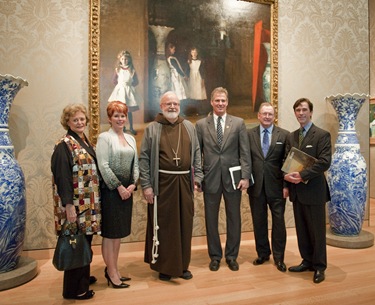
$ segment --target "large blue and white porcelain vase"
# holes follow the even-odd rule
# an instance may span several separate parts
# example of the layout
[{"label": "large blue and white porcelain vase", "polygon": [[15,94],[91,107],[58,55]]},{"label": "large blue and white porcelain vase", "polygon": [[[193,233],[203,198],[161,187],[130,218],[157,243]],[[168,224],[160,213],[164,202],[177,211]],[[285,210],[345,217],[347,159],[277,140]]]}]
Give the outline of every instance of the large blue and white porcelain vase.
[{"label": "large blue and white porcelain vase", "polygon": [[328,207],[330,227],[333,234],[345,236],[356,236],[361,232],[365,212],[367,189],[367,168],[365,160],[360,151],[360,147],[356,132],[355,125],[358,113],[363,104],[368,100],[368,96],[364,94],[346,94],[327,97],[325,98],[332,105],[336,112],[338,117],[339,125],[338,135],[335,146],[335,151],[332,157],[332,162],[327,177],[331,196],[331,200]]},{"label": "large blue and white porcelain vase", "polygon": [[25,233],[26,215],[26,201],[24,175],[15,157],[14,150],[9,134],[8,124],[11,105],[15,96],[22,87],[28,85],[27,81],[8,75],[0,75],[0,273],[10,271],[15,269],[19,260],[23,245]]}]

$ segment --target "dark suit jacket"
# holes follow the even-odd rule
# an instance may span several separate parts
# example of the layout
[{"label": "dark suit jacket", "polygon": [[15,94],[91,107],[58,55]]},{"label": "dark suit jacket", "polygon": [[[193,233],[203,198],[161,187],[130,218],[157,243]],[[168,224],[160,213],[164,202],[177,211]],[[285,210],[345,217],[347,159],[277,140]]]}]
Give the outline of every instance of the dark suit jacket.
[{"label": "dark suit jacket", "polygon": [[200,120],[196,123],[196,128],[199,142],[203,158],[203,166],[204,178],[202,186],[205,193],[215,193],[218,189],[221,183],[227,192],[235,192],[232,184],[229,171],[230,167],[241,165],[242,179],[249,179],[251,174],[251,163],[247,132],[243,119],[227,114],[224,129],[224,135],[221,147],[217,144],[217,135],[215,127],[213,115],[209,114],[207,117]]},{"label": "dark suit jacket", "polygon": [[286,186],[281,169],[285,158],[286,149],[289,132],[286,130],[279,127],[275,126],[273,128],[270,146],[266,157],[263,156],[260,133],[260,126],[258,126],[248,131],[249,144],[251,152],[252,172],[254,179],[254,185],[250,186],[248,190],[248,194],[255,197],[259,197],[261,193],[263,185],[265,190],[266,196],[270,198],[283,198],[283,187]]},{"label": "dark suit jacket", "polygon": [[[321,205],[330,200],[330,195],[324,172],[327,171],[331,163],[331,138],[328,132],[312,124],[303,141],[300,150],[318,159],[316,163],[311,168],[301,171],[300,174],[303,180],[309,182],[306,184],[302,182],[298,184],[289,183],[289,187],[290,193],[289,192],[290,201],[295,201],[297,197],[302,204],[311,205]],[[299,129],[296,130],[289,135],[289,142],[291,147],[298,147],[299,137]]]}]

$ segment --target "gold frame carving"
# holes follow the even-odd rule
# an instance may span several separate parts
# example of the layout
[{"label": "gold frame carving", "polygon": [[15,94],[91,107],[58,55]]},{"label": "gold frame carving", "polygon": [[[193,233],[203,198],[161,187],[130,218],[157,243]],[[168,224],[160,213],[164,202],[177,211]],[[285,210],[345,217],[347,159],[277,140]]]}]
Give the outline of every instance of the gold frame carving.
[{"label": "gold frame carving", "polygon": [[99,85],[100,43],[100,0],[90,0],[90,9],[89,42],[89,112],[90,116],[89,125],[89,138],[92,143],[96,143],[100,130],[100,118],[99,89]]},{"label": "gold frame carving", "polygon": [[[90,0],[89,49],[89,110],[90,116],[89,133],[89,137],[92,143],[96,143],[100,130],[100,112],[99,89],[99,76],[100,54],[100,0]],[[271,103],[275,106],[276,123],[278,120],[278,0],[240,0],[247,2],[252,2],[261,4],[270,5],[271,13],[271,95]]]}]

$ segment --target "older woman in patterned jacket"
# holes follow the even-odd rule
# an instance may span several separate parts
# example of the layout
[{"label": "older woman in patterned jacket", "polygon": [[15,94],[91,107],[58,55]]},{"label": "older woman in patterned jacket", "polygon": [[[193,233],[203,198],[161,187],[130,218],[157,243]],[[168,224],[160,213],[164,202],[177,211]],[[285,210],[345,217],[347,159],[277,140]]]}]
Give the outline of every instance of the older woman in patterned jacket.
[{"label": "older woman in patterned jacket", "polygon": [[[91,245],[93,234],[101,232],[100,224],[101,220],[100,207],[100,176],[98,171],[95,150],[87,138],[84,133],[88,119],[86,107],[81,104],[73,104],[65,107],[62,114],[60,122],[67,132],[56,144],[51,160],[51,168],[53,176],[53,191],[55,222],[57,235],[61,232],[63,223],[67,220],[72,223],[77,222],[80,230],[84,233],[90,245]],[[89,289],[89,285],[96,282],[96,278],[90,275],[90,265],[80,268],[64,271],[63,290],[62,296],[67,299],[91,299],[94,295],[94,291]]]}]

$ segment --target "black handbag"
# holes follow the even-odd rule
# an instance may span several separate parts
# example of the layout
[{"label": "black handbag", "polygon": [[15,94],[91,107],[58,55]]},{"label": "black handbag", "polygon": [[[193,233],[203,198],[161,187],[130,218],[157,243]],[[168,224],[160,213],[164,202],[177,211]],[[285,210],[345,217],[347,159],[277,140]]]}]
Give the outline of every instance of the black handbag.
[{"label": "black handbag", "polygon": [[89,244],[85,236],[78,228],[77,222],[71,223],[65,221],[62,227],[61,235],[59,235],[52,262],[55,268],[60,271],[65,271],[73,269],[80,268],[86,266],[90,264],[92,260],[92,252]]}]

